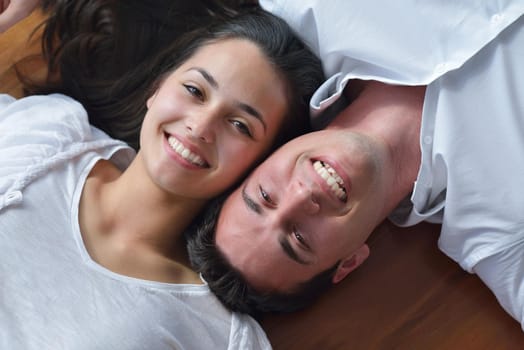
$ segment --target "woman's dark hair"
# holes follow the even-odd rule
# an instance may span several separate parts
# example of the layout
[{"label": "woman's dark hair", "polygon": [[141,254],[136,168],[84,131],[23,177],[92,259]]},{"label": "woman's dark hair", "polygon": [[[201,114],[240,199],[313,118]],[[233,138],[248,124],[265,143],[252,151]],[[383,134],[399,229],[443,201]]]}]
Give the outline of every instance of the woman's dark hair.
[{"label": "woman's dark hair", "polygon": [[240,271],[234,268],[216,245],[215,240],[216,226],[223,203],[229,194],[227,193],[211,201],[208,206],[193,223],[185,233],[187,244],[188,255],[194,270],[201,274],[211,290],[226,307],[233,311],[245,313],[257,318],[266,312],[281,313],[297,311],[307,306],[313,302],[324,292],[332,286],[332,278],[340,262],[321,272],[309,280],[297,285],[292,291],[260,291],[249,284]]},{"label": "woman's dark hair", "polygon": [[262,10],[251,1],[208,1],[202,0],[180,1],[159,0],[146,2],[134,0],[57,0],[44,5],[50,9],[50,16],[46,22],[42,42],[49,73],[45,83],[36,83],[23,76],[27,93],[45,94],[53,92],[63,93],[80,101],[88,112],[91,123],[116,138],[121,139],[138,149],[139,132],[146,109],[146,102],[165,76],[194,54],[199,47],[208,43],[230,38],[246,39],[256,44],[265,54],[287,84],[287,94],[288,108],[281,131],[276,140],[276,145],[309,130],[308,114],[308,104],[313,91],[324,81],[320,61],[296,36],[284,21]]}]

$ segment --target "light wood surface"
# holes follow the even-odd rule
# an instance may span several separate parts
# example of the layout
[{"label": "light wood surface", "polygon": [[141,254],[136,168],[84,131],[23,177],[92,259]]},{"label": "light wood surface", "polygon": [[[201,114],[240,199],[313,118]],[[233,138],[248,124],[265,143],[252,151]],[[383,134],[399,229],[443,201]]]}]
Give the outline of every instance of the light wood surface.
[{"label": "light wood surface", "polygon": [[[524,349],[524,335],[518,323],[505,313],[491,293],[475,275],[469,275],[437,249],[439,226],[423,224],[407,229],[400,229],[386,222],[378,228],[371,238],[371,255],[367,262],[342,283],[331,290],[310,308],[302,312],[286,315],[268,315],[261,321],[275,350],[399,349],[448,350],[462,349],[489,350],[499,349],[503,350]],[[37,38],[28,42],[28,36],[32,30],[42,19],[41,14],[36,13],[0,36],[0,92],[7,92],[19,98],[23,93],[10,65],[25,54],[40,52]],[[45,70],[40,62],[29,68],[35,75],[42,74]]]},{"label": "light wood surface", "polygon": [[13,64],[23,57],[31,57],[24,66],[26,71],[30,73],[30,76],[41,77],[45,74],[45,66],[39,56],[40,48],[39,33],[42,31],[38,29],[33,37],[30,36],[44,18],[41,12],[35,11],[34,13],[5,32],[0,34],[0,92],[9,94],[15,97],[21,97],[23,93],[14,69]]}]

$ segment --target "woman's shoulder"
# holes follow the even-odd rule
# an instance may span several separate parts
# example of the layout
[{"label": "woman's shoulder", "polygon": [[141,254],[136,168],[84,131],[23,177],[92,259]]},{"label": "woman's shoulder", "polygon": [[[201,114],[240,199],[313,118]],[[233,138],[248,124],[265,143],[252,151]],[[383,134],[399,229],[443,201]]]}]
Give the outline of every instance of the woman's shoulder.
[{"label": "woman's shoulder", "polygon": [[[26,163],[31,164],[44,163],[61,154],[66,158],[69,153],[79,154],[92,141],[111,139],[106,135],[95,129],[88,122],[87,114],[81,104],[64,95],[55,94],[43,96],[32,96],[19,99],[15,99],[4,95],[0,95],[0,164],[9,165]],[[73,152],[76,148],[80,151]]]},{"label": "woman's shoulder", "polygon": [[82,105],[73,99],[67,96],[59,94],[54,94],[50,95],[37,95],[16,99],[6,95],[0,95],[0,132],[4,137],[10,134],[21,133],[28,135],[33,134],[43,135],[46,131],[52,133],[54,137],[59,139],[72,137],[78,140],[84,140],[85,134],[89,134],[90,127],[86,112]]}]

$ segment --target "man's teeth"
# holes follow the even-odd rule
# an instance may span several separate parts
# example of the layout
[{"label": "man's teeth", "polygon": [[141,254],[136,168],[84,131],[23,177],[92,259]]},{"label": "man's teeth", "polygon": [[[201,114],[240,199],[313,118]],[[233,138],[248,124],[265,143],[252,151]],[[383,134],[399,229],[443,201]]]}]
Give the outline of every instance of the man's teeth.
[{"label": "man's teeth", "polygon": [[205,161],[199,156],[193,153],[188,149],[183,146],[175,137],[171,136],[168,137],[168,142],[172,149],[183,158],[193,164],[203,167],[205,166]]},{"label": "man's teeth", "polygon": [[344,187],[344,182],[335,170],[329,165],[321,161],[315,161],[313,165],[316,171],[326,182],[338,199],[342,201],[347,201],[347,195],[346,191]]}]

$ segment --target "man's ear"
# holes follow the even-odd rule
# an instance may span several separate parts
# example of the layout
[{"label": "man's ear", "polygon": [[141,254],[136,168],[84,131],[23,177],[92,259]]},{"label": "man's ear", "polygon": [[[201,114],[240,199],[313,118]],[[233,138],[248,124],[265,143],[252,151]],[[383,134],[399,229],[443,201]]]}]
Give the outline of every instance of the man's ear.
[{"label": "man's ear", "polygon": [[368,257],[370,253],[369,248],[367,244],[364,244],[354,252],[351,256],[347,257],[340,262],[331,281],[335,284],[338,283],[344,279],[348,274],[362,264]]}]

